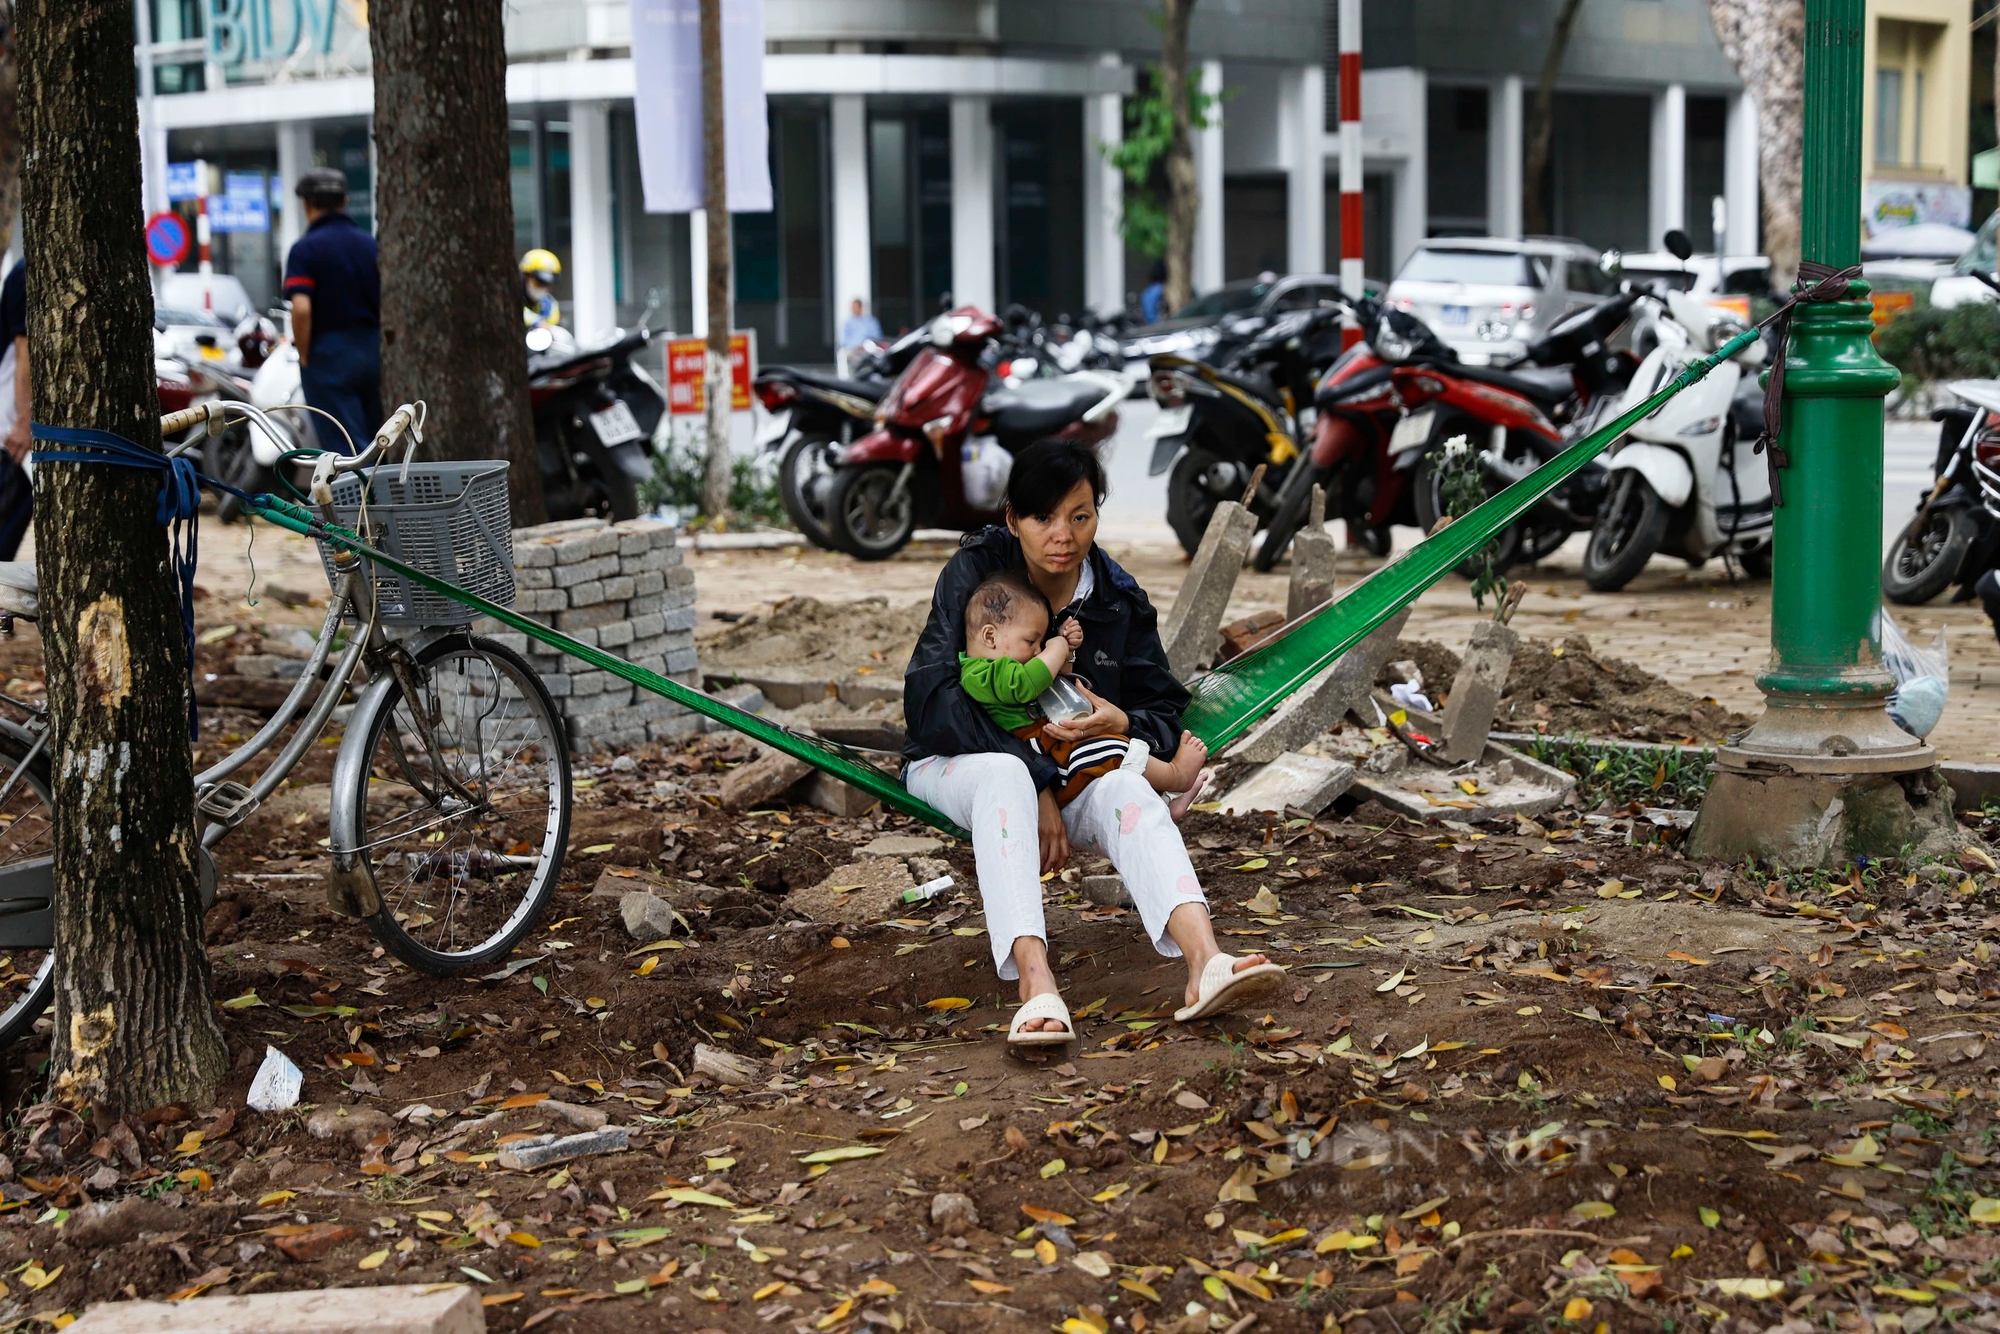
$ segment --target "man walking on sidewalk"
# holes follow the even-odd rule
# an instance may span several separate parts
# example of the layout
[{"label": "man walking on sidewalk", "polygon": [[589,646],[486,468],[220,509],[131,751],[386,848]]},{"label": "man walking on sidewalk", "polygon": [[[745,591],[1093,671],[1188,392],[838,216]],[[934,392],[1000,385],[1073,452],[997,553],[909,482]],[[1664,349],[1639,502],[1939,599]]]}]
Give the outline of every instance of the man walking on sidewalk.
[{"label": "man walking on sidewalk", "polygon": [[363,448],[383,418],[380,400],[380,285],[375,238],[355,224],[345,211],[347,190],[345,174],[332,168],[315,168],[302,174],[296,188],[309,227],[287,256],[284,289],[290,301],[293,339],[297,349],[306,404],[332,415],[347,432],[347,440],[325,417],[313,416],[323,447],[345,454]]}]

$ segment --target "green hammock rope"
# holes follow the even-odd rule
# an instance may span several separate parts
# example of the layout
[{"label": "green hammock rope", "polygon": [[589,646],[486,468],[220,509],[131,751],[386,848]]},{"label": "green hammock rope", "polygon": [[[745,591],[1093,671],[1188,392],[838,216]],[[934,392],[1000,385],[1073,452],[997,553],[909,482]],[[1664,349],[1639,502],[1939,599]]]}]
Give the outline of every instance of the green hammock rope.
[{"label": "green hammock rope", "polygon": [[[1243,733],[1277,702],[1294,692],[1528,510],[1630,428],[1757,338],[1753,329],[1735,337],[1708,358],[1693,363],[1651,397],[1385,566],[1339,601],[1287,627],[1280,635],[1194,681],[1184,725],[1215,752]],[[253,512],[281,527],[355,553],[559,651],[666,698],[873,795],[886,805],[960,839],[970,835],[856,750],[791,730],[578,640],[522,614],[471,593],[375,549],[352,532],[283,499],[265,495],[252,503]]]}]

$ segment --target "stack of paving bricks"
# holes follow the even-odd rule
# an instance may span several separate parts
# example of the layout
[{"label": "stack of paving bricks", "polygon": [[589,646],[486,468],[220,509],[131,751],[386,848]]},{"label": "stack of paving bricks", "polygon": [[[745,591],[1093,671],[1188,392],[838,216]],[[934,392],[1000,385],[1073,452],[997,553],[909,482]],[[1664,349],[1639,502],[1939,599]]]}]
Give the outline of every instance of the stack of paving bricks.
[{"label": "stack of paving bricks", "polygon": [[[610,524],[600,519],[577,519],[517,530],[512,534],[518,611],[633,663],[700,689],[693,635],[696,616],[694,574],[683,562],[674,526],[643,518]],[[589,754],[672,739],[702,731],[703,717],[605,672],[488,621],[486,631],[523,653],[542,677],[566,721],[573,751]]]}]

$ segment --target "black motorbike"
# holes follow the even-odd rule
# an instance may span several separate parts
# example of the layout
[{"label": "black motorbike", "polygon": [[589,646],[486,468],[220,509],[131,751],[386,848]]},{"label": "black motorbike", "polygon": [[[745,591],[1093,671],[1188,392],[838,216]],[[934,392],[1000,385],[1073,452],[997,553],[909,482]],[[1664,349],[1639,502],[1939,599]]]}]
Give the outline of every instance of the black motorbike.
[{"label": "black motorbike", "polygon": [[1962,402],[1931,413],[1941,427],[1932,488],[1924,495],[1911,522],[1900,532],[1883,562],[1883,590],[1888,600],[1905,606],[1928,603],[1956,581],[1960,586],[1953,601],[1971,600],[1976,579],[2000,562],[2000,380],[1954,381],[1947,389]]},{"label": "black motorbike", "polygon": [[883,347],[872,347],[855,358],[846,377],[790,365],[767,366],[754,378],[753,393],[768,415],[756,439],[760,452],[778,454],[776,473],[781,500],[790,519],[811,542],[825,550],[839,550],[828,523],[826,505],[832,472],[844,447],[873,428],[874,412],[890,385],[927,342],[928,323]]},{"label": "black motorbike", "polygon": [[1154,443],[1149,476],[1173,470],[1168,483],[1168,522],[1186,551],[1196,552],[1216,505],[1225,499],[1239,499],[1260,465],[1266,471],[1249,505],[1263,527],[1275,512],[1282,486],[1312,428],[1313,390],[1318,375],[1340,355],[1341,308],[1329,305],[1284,314],[1218,364],[1173,353],[1150,358],[1148,391],[1162,409],[1147,434]]},{"label": "black motorbike", "polygon": [[652,343],[651,331],[643,322],[637,330],[618,332],[611,342],[586,350],[542,327],[528,332],[530,394],[546,504],[551,520],[593,516],[623,521],[640,513],[639,486],[653,476],[653,437],[667,409],[667,398],[656,380],[633,358]]}]

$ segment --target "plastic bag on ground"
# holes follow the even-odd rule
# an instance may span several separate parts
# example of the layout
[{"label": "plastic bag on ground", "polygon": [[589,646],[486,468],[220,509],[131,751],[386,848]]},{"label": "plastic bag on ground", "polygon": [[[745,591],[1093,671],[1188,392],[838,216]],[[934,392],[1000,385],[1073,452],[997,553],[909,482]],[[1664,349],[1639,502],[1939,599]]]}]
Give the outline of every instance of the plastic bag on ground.
[{"label": "plastic bag on ground", "polygon": [[302,1089],[302,1071],[276,1047],[267,1045],[266,1055],[253,1080],[246,1099],[249,1106],[259,1111],[272,1112],[287,1110],[298,1103]]},{"label": "plastic bag on ground", "polygon": [[1947,629],[1942,627],[1928,646],[1909,642],[1885,607],[1878,614],[1878,629],[1884,664],[1898,684],[1885,706],[1890,718],[1903,730],[1919,738],[1926,738],[1939,722],[1948,698],[1949,675]]}]

